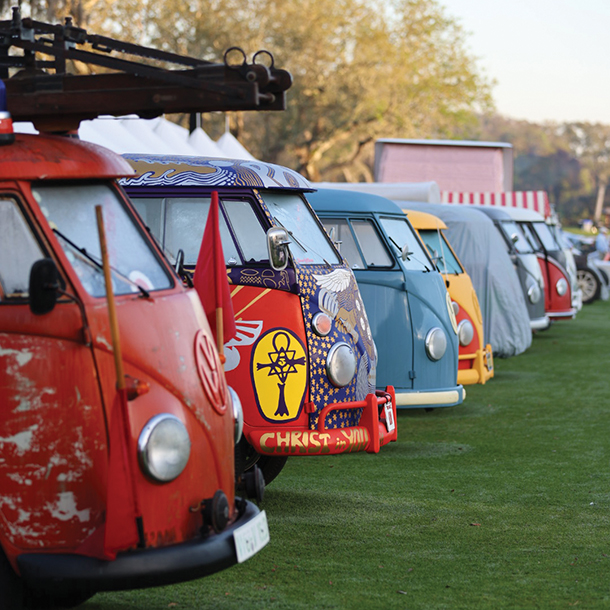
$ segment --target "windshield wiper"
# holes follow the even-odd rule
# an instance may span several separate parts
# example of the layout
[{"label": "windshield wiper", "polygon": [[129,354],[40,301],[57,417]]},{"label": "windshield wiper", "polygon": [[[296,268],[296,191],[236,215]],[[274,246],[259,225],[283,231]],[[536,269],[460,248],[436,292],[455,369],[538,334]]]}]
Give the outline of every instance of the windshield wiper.
[{"label": "windshield wiper", "polygon": [[[101,271],[103,271],[103,266],[101,262],[86,251],[85,247],[80,247],[71,240],[57,228],[53,228],[53,232],[60,237],[74,249],[87,259],[95,267]],[[111,270],[124,281],[130,285],[135,286],[145,298],[150,298],[150,294],[147,290],[110,265]]]}]

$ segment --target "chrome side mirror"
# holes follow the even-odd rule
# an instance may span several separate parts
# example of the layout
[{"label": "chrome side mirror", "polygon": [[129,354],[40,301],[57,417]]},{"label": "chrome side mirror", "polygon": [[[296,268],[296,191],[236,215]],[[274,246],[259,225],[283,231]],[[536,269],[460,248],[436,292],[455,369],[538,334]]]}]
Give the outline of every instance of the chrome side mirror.
[{"label": "chrome side mirror", "polygon": [[519,237],[517,233],[513,233],[511,236],[511,241],[514,245],[515,244],[519,241]]},{"label": "chrome side mirror", "polygon": [[410,256],[414,253],[410,251],[409,250],[408,245],[409,244],[405,243],[401,250],[401,259],[404,261],[408,260],[409,256]]},{"label": "chrome side mirror", "polygon": [[285,229],[277,227],[272,227],[267,232],[267,246],[270,264],[273,269],[277,271],[282,271],[287,267],[289,258],[289,252],[288,245],[291,243],[287,232]]},{"label": "chrome side mirror", "polygon": [[36,315],[43,315],[51,312],[55,307],[61,287],[59,281],[59,273],[55,262],[49,258],[37,260],[33,265],[30,272],[29,283],[29,306],[32,313]]}]

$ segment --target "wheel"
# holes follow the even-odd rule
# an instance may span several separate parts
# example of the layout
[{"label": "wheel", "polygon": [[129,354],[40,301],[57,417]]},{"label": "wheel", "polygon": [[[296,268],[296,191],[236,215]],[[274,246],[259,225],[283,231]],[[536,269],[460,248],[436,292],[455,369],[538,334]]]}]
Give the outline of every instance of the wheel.
[{"label": "wheel", "polygon": [[280,456],[276,457],[266,456],[261,456],[257,463],[263,474],[265,483],[267,485],[271,483],[279,474],[287,462],[288,456]]},{"label": "wheel", "polygon": [[588,304],[599,298],[601,289],[601,284],[596,274],[591,270],[587,268],[577,269],[577,282],[582,292],[582,300],[583,304]]},{"label": "wheel", "polygon": [[0,549],[0,607],[6,610],[23,610],[27,607],[24,604],[24,592],[22,582],[13,569],[1,547]]},{"label": "wheel", "polygon": [[34,592],[27,590],[25,592],[25,607],[29,610],[63,610],[76,607],[82,604],[93,596],[93,594],[74,592],[68,592],[51,595],[43,594],[39,592]]}]

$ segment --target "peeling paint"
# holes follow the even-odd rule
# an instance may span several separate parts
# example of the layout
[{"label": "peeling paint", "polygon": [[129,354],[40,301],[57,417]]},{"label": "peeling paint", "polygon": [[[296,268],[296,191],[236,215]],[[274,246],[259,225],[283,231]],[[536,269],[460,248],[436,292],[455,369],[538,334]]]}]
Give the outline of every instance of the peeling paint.
[{"label": "peeling paint", "polygon": [[21,455],[31,449],[32,440],[34,431],[38,429],[38,424],[34,424],[26,430],[9,437],[4,438],[0,437],[0,445],[10,443],[15,444],[19,454]]},{"label": "peeling paint", "polygon": [[33,358],[33,354],[29,351],[25,350],[1,349],[0,347],[0,357],[5,356],[14,356],[16,359],[19,367],[23,366],[29,362]]},{"label": "peeling paint", "polygon": [[45,506],[52,516],[61,521],[67,521],[75,517],[82,523],[90,520],[90,509],[86,509],[79,511],[77,510],[75,498],[73,492],[63,492],[58,494],[59,498],[54,504],[48,503]]},{"label": "peeling paint", "polygon": [[107,341],[105,337],[99,334],[96,338],[96,342],[107,349],[111,352],[113,352],[113,348],[111,344]]}]

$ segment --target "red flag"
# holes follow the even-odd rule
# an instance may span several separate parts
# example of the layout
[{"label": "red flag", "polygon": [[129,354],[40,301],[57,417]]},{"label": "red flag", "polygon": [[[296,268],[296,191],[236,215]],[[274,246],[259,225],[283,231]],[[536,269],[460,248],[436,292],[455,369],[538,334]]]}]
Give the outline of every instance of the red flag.
[{"label": "red flag", "polygon": [[236,335],[236,331],[234,315],[221,241],[219,226],[219,210],[218,191],[213,191],[210,208],[193,278],[193,283],[202,303],[215,339],[218,340],[216,325],[216,311],[222,308],[223,332],[222,343],[226,343]]},{"label": "red flag", "polygon": [[136,519],[141,516],[137,503],[135,484],[129,448],[129,432],[127,405],[127,389],[119,389],[115,398],[111,415],[109,443],[110,447],[107,488],[106,519],[104,537],[104,554],[109,559],[114,559],[117,552],[135,546],[139,541]]}]

